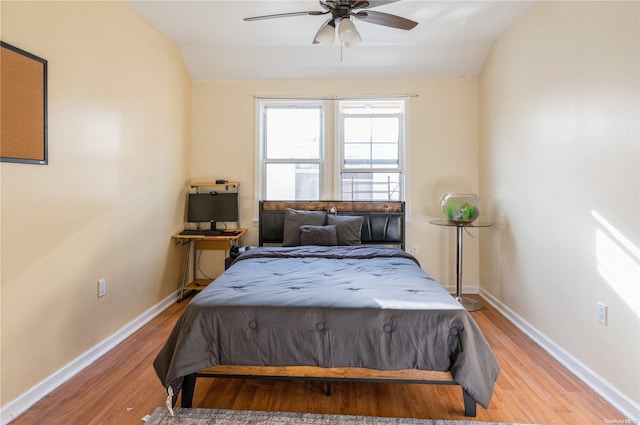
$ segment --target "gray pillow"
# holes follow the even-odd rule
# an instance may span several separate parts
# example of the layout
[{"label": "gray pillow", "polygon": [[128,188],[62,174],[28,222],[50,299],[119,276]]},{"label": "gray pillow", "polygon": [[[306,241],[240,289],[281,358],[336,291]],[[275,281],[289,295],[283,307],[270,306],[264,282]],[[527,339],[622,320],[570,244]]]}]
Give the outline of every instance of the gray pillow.
[{"label": "gray pillow", "polygon": [[304,225],[300,227],[301,232],[300,235],[301,245],[333,246],[337,246],[337,234],[335,225],[316,226],[310,225]]},{"label": "gray pillow", "polygon": [[361,245],[361,230],[364,219],[362,216],[351,216],[343,215],[345,216],[331,214],[327,216],[327,224],[332,225],[336,225],[337,237],[338,245]]},{"label": "gray pillow", "polygon": [[324,211],[308,211],[285,208],[284,226],[283,235],[283,241],[282,246],[300,246],[300,227],[304,225],[310,225],[321,226],[325,224],[327,213]]}]

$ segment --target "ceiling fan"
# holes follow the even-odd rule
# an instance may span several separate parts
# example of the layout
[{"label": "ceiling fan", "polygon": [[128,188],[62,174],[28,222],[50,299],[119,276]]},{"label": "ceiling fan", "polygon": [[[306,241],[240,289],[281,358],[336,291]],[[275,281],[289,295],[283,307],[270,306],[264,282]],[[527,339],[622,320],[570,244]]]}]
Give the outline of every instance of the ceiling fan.
[{"label": "ceiling fan", "polygon": [[351,18],[355,18],[364,22],[405,30],[410,30],[419,23],[409,19],[383,12],[375,11],[370,9],[381,5],[395,2],[400,0],[319,0],[320,6],[325,10],[292,12],[258,16],[244,18],[245,21],[251,21],[276,18],[309,15],[315,16],[331,14],[331,18],[326,21],[320,28],[313,39],[313,44],[332,45],[335,38],[336,26],[338,26],[338,36],[340,40],[348,48],[361,42],[361,38]]}]

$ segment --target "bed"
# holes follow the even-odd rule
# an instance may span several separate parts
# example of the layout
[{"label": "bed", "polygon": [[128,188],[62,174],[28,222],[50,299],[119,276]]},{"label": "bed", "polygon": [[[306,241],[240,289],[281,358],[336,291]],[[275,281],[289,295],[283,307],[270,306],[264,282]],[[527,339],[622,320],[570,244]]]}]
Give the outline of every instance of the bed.
[{"label": "bed", "polygon": [[404,251],[404,202],[349,202],[345,201],[291,202],[262,201],[259,210],[259,246],[239,255],[233,265],[189,303],[154,362],[156,373],[175,401],[182,390],[182,407],[191,407],[196,378],[206,377],[249,377],[320,380],[327,382],[327,394],[331,391],[330,383],[339,381],[396,382],[461,386],[465,416],[476,416],[476,404],[488,407],[499,371],[495,357],[472,317],[455,299],[421,269],[416,259]]}]

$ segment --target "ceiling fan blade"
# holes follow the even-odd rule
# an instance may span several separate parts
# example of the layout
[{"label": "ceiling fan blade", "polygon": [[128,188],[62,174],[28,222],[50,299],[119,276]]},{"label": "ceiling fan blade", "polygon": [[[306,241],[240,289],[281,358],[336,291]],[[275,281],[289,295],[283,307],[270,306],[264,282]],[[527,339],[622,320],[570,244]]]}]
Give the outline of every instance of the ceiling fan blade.
[{"label": "ceiling fan blade", "polygon": [[369,7],[370,3],[369,1],[365,0],[356,0],[351,7],[352,10]]},{"label": "ceiling fan blade", "polygon": [[366,22],[400,29],[409,30],[415,27],[419,23],[412,20],[391,14],[369,10],[362,11],[352,14],[355,18],[362,20]]},{"label": "ceiling fan blade", "polygon": [[352,9],[368,9],[399,1],[401,0],[356,0],[353,4]]},{"label": "ceiling fan blade", "polygon": [[245,21],[251,21],[267,19],[297,16],[310,15],[314,16],[327,14],[330,11],[302,11],[300,12],[295,12],[275,14],[258,16],[253,17],[249,17],[242,19]]},{"label": "ceiling fan blade", "polygon": [[325,9],[329,10],[330,9],[335,9],[337,6],[337,1],[339,2],[339,0],[323,0],[319,0],[320,5]]}]

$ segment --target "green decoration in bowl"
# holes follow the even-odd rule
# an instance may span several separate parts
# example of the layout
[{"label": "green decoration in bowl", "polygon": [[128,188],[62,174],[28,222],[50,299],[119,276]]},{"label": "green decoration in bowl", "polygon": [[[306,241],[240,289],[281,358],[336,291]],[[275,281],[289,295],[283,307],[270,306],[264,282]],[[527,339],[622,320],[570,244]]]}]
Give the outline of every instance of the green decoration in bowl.
[{"label": "green decoration in bowl", "polygon": [[445,193],[441,199],[441,211],[445,219],[454,224],[468,224],[477,219],[480,213],[480,201],[476,194],[450,193]]}]

